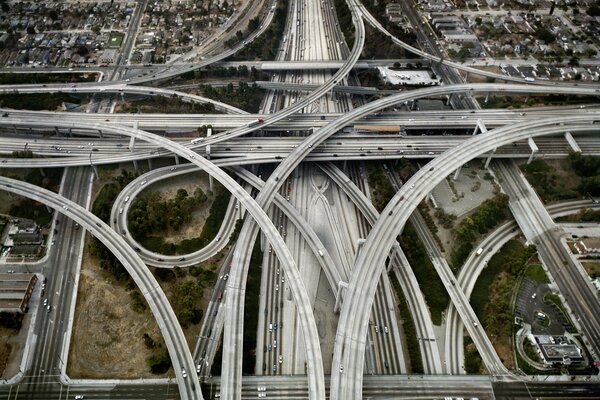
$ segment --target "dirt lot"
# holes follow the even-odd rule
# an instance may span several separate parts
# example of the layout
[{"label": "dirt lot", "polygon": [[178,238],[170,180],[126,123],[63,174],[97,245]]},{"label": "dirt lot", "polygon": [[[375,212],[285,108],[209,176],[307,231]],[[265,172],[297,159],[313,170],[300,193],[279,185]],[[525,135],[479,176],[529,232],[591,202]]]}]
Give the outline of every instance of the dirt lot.
[{"label": "dirt lot", "polygon": [[159,329],[148,309],[142,313],[135,313],[130,306],[130,297],[124,285],[116,283],[108,274],[99,268],[97,260],[93,259],[86,252],[84,256],[80,280],[68,367],[68,375],[73,378],[119,378],[128,379],[152,376],[149,371],[146,359],[153,353],[144,346],[143,334],[147,333],[156,340],[160,337]]},{"label": "dirt lot", "polygon": [[[125,284],[117,282],[106,272],[100,268],[98,260],[92,258],[86,250],[83,258],[68,366],[68,375],[73,378],[115,378],[130,379],[144,377],[155,377],[173,376],[172,369],[162,375],[154,375],[150,373],[146,358],[163,351],[164,345],[158,327],[148,308],[140,313],[133,311],[129,291]],[[121,168],[113,170],[102,170],[101,179],[94,184],[94,195],[98,193],[103,184],[113,176],[120,174]],[[165,282],[159,281],[168,298],[177,283],[189,279],[196,279],[185,273],[185,276]],[[192,192],[186,185],[193,185],[189,178],[183,177],[181,181],[177,180],[171,181],[165,190],[174,192],[176,188],[183,187]],[[188,343],[192,349],[200,324],[196,324],[184,330]],[[147,349],[143,336],[146,333],[163,347],[159,349]],[[199,303],[201,309],[205,310],[210,298],[211,291],[208,287]],[[213,257],[212,262],[218,262],[220,257]],[[197,176],[193,184],[197,184]]]}]

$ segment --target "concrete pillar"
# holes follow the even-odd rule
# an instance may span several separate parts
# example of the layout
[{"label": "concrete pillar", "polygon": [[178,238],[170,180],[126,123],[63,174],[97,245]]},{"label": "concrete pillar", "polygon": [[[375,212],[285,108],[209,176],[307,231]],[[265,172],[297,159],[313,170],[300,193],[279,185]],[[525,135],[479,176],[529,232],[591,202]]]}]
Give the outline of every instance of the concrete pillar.
[{"label": "concrete pillar", "polygon": [[130,137],[129,148],[130,152],[133,152],[135,148],[135,137],[133,136]]},{"label": "concrete pillar", "polygon": [[148,168],[150,172],[153,168],[152,167],[152,159],[150,158],[147,159],[148,164]]},{"label": "concrete pillar", "polygon": [[138,164],[137,160],[133,160],[134,170],[137,171],[138,171]]},{"label": "concrete pillar", "polygon": [[[60,131],[58,127],[55,127],[54,130],[55,130],[55,134],[58,136],[60,136]],[[31,132],[31,127],[30,129],[30,134]]]},{"label": "concrete pillar", "polygon": [[492,159],[492,155],[494,154],[496,149],[493,150],[493,151],[487,158],[484,165],[484,168],[489,168],[489,165]]},{"label": "concrete pillar", "polygon": [[341,281],[338,283],[338,287],[336,295],[336,299],[334,307],[334,313],[339,313],[340,310],[343,302],[343,295],[348,287],[348,283]]},{"label": "concrete pillar", "polygon": [[437,202],[436,202],[434,197],[432,193],[433,192],[429,192],[427,196],[427,199],[431,201],[434,207],[437,208]]},{"label": "concrete pillar", "polygon": [[472,134],[473,136],[477,134],[479,129],[479,126],[476,122],[474,130]]},{"label": "concrete pillar", "polygon": [[343,166],[342,170],[345,171],[346,171],[347,165],[347,160],[344,160],[343,162]]},{"label": "concrete pillar", "polygon": [[175,161],[176,165],[179,165],[180,163],[179,158],[177,154],[175,154],[174,157],[175,157]]},{"label": "concrete pillar", "polygon": [[102,130],[100,130],[102,129],[98,130],[99,134],[100,139],[101,138],[104,138]]},{"label": "concrete pillar", "polygon": [[490,94],[489,91],[486,95],[486,97],[484,101],[485,104],[487,104],[489,99]]},{"label": "concrete pillar", "polygon": [[68,135],[71,136],[72,136],[72,128],[68,128]]},{"label": "concrete pillar", "polygon": [[42,177],[45,177],[46,176],[45,172],[43,168],[39,168],[40,173]]},{"label": "concrete pillar", "polygon": [[94,174],[95,179],[99,179],[99,176],[98,169],[96,165],[92,165],[92,169]]},{"label": "concrete pillar", "polygon": [[459,179],[461,170],[462,168],[462,166],[458,168],[455,172],[454,177],[453,175],[453,180],[455,180],[455,181]]},{"label": "concrete pillar", "polygon": [[529,95],[527,95],[524,101],[526,104],[528,101]]},{"label": "concrete pillar", "polygon": [[577,143],[570,132],[565,132],[564,136],[571,148],[574,152],[581,153],[581,150]]},{"label": "concrete pillar", "polygon": [[531,149],[531,153],[528,159],[527,164],[531,163],[532,162],[535,156],[538,152],[539,150],[533,139],[534,138],[529,138],[528,141],[528,143]]},{"label": "concrete pillar", "polygon": [[45,206],[48,213],[53,213],[54,211],[54,209],[50,207],[50,206],[46,204]]},{"label": "concrete pillar", "polygon": [[[213,189],[213,179],[212,175],[208,174],[209,180],[209,189],[212,193]],[[206,156],[208,160],[210,160],[211,148],[210,144],[206,146]],[[207,129],[207,138],[211,138],[210,137],[212,134],[212,129],[208,128],[210,129]]]}]

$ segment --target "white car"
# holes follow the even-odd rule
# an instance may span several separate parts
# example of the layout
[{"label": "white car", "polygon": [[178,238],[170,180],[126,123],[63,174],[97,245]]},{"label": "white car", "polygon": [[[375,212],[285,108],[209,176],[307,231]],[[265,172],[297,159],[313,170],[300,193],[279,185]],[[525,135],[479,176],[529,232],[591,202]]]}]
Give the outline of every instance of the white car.
[{"label": "white car", "polygon": [[185,369],[186,368],[182,368],[182,375],[184,379],[187,378],[187,373]]},{"label": "white car", "polygon": [[82,400],[86,397],[83,395],[77,395],[73,398],[75,398],[75,400]]}]

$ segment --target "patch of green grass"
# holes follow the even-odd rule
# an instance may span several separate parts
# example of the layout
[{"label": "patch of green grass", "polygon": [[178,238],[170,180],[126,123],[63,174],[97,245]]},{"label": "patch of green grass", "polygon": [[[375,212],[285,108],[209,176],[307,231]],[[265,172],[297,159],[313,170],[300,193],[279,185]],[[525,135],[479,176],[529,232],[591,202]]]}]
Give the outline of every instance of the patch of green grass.
[{"label": "patch of green grass", "polygon": [[543,268],[540,264],[533,264],[529,265],[525,272],[525,276],[530,278],[533,280],[542,284],[546,284],[550,282],[548,277]]}]

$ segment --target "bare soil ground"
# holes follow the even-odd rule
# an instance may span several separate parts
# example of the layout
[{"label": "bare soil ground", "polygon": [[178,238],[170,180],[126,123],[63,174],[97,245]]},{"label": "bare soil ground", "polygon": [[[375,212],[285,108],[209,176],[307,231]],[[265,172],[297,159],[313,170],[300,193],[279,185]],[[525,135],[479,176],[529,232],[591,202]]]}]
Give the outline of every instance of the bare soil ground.
[{"label": "bare soil ground", "polygon": [[[68,375],[73,378],[112,378],[131,379],[143,377],[156,377],[174,376],[172,369],[162,375],[152,375],[146,360],[152,355],[164,351],[165,347],[158,326],[148,308],[139,314],[132,310],[129,291],[125,284],[117,282],[107,273],[100,268],[98,260],[90,256],[86,249],[82,264],[68,366]],[[166,193],[170,192],[174,194],[177,188],[184,187],[188,192],[193,193],[186,185],[194,186],[198,185],[198,177],[193,175],[186,176],[181,180],[172,180],[164,189]],[[120,174],[121,168],[101,171],[101,179],[94,183],[93,192],[94,197],[111,177]],[[193,278],[188,273],[184,276],[165,283],[158,281],[169,299],[177,282]],[[187,327],[184,332],[189,345],[192,350],[199,330],[200,324]],[[154,349],[147,349],[143,336],[145,332],[162,347]],[[198,304],[204,311],[210,299],[211,290],[207,288]],[[223,256],[220,254],[210,261],[219,263]],[[206,262],[204,266],[208,267],[210,263]]]},{"label": "bare soil ground", "polygon": [[589,275],[591,276],[594,274],[600,274],[600,261],[583,261],[582,259],[582,264]]},{"label": "bare soil ground", "polygon": [[158,343],[161,336],[156,322],[148,309],[141,313],[134,312],[130,305],[130,296],[124,285],[116,282],[104,271],[99,268],[98,261],[85,253],[80,278],[68,368],[68,375],[73,378],[118,378],[129,379],[155,376],[150,373],[146,359],[153,353],[145,347],[143,334],[147,333]]}]

